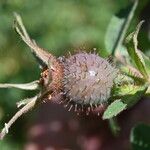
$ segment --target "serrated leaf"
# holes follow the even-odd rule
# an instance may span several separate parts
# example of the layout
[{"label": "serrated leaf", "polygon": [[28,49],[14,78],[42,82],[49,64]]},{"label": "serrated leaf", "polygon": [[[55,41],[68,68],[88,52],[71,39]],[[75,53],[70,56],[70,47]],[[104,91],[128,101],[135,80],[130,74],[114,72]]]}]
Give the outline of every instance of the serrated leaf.
[{"label": "serrated leaf", "polygon": [[108,119],[112,118],[116,116],[124,110],[131,107],[137,103],[140,99],[146,92],[148,87],[148,84],[138,86],[131,84],[127,85],[125,85],[118,87],[114,87],[113,92],[113,98],[111,99],[119,99],[117,100],[116,100],[109,105],[103,115],[103,119]]},{"label": "serrated leaf", "polygon": [[132,60],[136,66],[143,76],[147,79],[148,77],[148,72],[147,74],[145,63],[142,55],[138,48],[138,42],[137,37],[142,24],[143,24],[143,21],[141,21],[136,28],[137,29],[126,38],[126,43],[125,41],[127,48],[128,54],[129,54]]},{"label": "serrated leaf", "polygon": [[132,78],[133,81],[136,82],[134,81],[138,82],[145,83],[145,80],[143,79],[143,75],[135,68],[129,65],[125,65],[127,66],[122,66],[120,67],[120,71],[123,72],[124,75],[129,77]]},{"label": "serrated leaf", "polygon": [[117,14],[113,16],[108,26],[105,37],[105,48],[108,50],[109,54],[114,54],[116,50],[120,50],[125,51],[125,47],[122,44],[123,41],[127,30],[133,17],[135,10],[138,4],[138,0],[135,0],[133,4],[124,9],[123,9]]},{"label": "serrated leaf", "polygon": [[133,150],[150,150],[150,126],[148,125],[140,124],[138,125],[132,129],[130,137],[130,141],[132,145]]},{"label": "serrated leaf", "polygon": [[113,92],[113,96],[119,96],[132,95],[136,94],[137,91],[141,91],[145,90],[145,89],[147,86],[146,87],[141,85],[127,84],[129,85],[124,84],[126,85],[122,85],[117,87],[116,86]]},{"label": "serrated leaf", "polygon": [[120,98],[122,101],[123,102],[126,104],[127,104],[127,108],[130,108],[131,107],[139,101],[140,99],[145,93],[148,87],[147,83],[146,85],[137,85],[139,86],[132,84],[128,84],[130,85],[124,85],[119,87],[114,90],[114,95],[116,98]]},{"label": "serrated leaf", "polygon": [[133,86],[133,89],[128,93],[130,94],[128,94],[124,96],[123,95],[122,101],[127,104],[128,108],[132,107],[134,105],[140,100],[142,96],[144,96],[145,93],[148,87],[148,85],[143,85],[145,86]]},{"label": "serrated leaf", "polygon": [[125,109],[126,109],[127,104],[124,103],[120,100],[116,100],[110,104],[107,108],[103,115],[103,119],[109,119],[116,116],[117,115]]}]

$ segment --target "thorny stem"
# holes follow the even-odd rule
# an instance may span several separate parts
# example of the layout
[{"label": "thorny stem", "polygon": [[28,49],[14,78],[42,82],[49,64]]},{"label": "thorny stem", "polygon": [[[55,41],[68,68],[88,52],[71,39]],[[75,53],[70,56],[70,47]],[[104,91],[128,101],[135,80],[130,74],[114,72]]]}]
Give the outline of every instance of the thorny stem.
[{"label": "thorny stem", "polygon": [[50,59],[54,60],[56,59],[53,55],[41,48],[36,44],[34,40],[30,39],[30,38],[26,30],[24,25],[23,24],[21,17],[16,13],[14,13],[15,18],[14,27],[16,31],[20,36],[25,43],[31,48],[32,52],[37,59],[39,60],[42,65],[43,65],[43,63],[47,65],[48,65],[49,58]]}]

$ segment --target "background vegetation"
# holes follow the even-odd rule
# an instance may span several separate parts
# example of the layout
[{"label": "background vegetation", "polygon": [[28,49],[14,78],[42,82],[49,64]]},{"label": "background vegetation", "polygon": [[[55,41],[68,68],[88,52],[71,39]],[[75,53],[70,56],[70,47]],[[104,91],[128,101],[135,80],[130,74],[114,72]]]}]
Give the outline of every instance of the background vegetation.
[{"label": "background vegetation", "polygon": [[[110,0],[46,0],[23,0],[25,1],[17,0],[1,0],[0,3],[0,83],[8,82],[15,83],[29,82],[36,79],[39,79],[40,71],[38,66],[29,49],[16,34],[13,29],[13,12],[19,13],[22,17],[26,27],[32,38],[35,39],[40,46],[50,51],[54,54],[58,56],[66,55],[69,51],[72,52],[76,50],[83,49],[91,52],[95,47],[101,55],[105,57],[109,55],[109,50],[106,49],[105,41],[105,37],[109,23],[113,15],[116,14],[121,10],[126,8],[132,1],[128,0],[124,1],[118,0],[114,1]],[[45,106],[41,106],[34,111],[29,113],[19,120],[16,123],[5,140],[0,143],[1,150],[14,150],[27,149],[25,145],[31,142],[27,131],[38,122],[42,122],[40,114],[48,116],[49,111],[43,112]],[[134,17],[128,30],[128,32],[133,31],[140,20],[145,19],[146,21],[140,34],[139,39],[139,46],[144,50],[146,54],[150,56],[150,15],[149,11],[150,7],[150,2],[147,0],[140,1],[135,13]],[[0,123],[1,129],[5,121],[10,119],[12,115],[16,112],[16,102],[23,98],[32,96],[35,93],[12,89],[0,90]],[[76,145],[71,141],[72,144],[65,146],[63,144],[59,147],[68,147],[72,149],[87,149],[78,146],[82,144],[77,143]],[[89,121],[85,116],[82,120],[83,127]],[[68,112],[63,109],[64,114],[68,116]],[[80,119],[73,115],[75,114],[71,114],[72,118]],[[145,120],[150,123],[150,118]],[[142,115],[150,115],[150,110],[147,114]],[[52,113],[57,113],[54,111],[53,109]],[[70,117],[66,117],[66,121]],[[55,108],[50,106],[51,109]],[[46,108],[46,110],[50,108]],[[106,125],[102,125],[102,127]]]}]

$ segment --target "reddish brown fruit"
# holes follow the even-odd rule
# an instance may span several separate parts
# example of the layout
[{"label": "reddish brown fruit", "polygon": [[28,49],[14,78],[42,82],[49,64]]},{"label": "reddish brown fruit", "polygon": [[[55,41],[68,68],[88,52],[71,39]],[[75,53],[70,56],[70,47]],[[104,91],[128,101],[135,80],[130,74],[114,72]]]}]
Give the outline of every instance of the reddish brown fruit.
[{"label": "reddish brown fruit", "polygon": [[[43,72],[42,75],[42,79],[44,88],[49,89],[50,93],[54,97],[58,96],[59,100],[55,98],[56,101],[62,103],[67,107],[69,108],[69,112],[73,107],[76,112],[79,112],[84,111],[85,107],[87,114],[99,105],[104,104],[109,98],[111,94],[111,89],[113,86],[113,82],[116,77],[117,73],[116,69],[109,63],[106,59],[102,58],[95,54],[82,53],[78,53],[69,57],[70,58],[57,59],[57,63],[55,62],[54,66],[50,69]],[[49,77],[53,81],[48,85],[47,85]],[[46,72],[47,75],[45,77],[45,72]]]}]

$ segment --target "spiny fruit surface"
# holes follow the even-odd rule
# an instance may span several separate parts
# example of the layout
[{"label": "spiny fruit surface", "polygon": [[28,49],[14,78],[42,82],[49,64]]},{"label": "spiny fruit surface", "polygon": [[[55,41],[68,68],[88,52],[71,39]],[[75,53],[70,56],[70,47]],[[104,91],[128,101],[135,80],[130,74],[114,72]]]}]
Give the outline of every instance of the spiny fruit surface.
[{"label": "spiny fruit surface", "polygon": [[63,88],[63,92],[64,92],[67,99],[75,104],[84,105],[98,105],[102,104],[107,101],[111,94],[111,89],[113,86],[113,82],[116,77],[117,73],[116,69],[109,63],[106,59],[102,58],[95,54],[82,53],[78,53],[78,54],[73,55],[66,59],[64,63],[64,69]]}]

